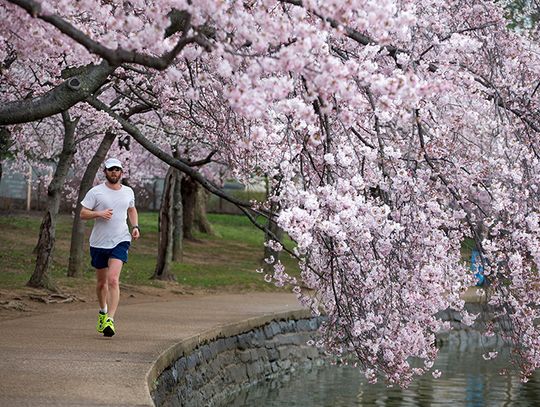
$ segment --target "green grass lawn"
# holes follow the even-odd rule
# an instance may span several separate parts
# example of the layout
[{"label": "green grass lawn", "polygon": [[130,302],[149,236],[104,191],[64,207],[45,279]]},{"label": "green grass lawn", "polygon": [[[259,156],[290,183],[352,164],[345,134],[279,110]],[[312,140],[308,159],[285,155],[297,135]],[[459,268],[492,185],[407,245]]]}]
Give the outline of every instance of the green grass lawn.
[{"label": "green grass lawn", "polygon": [[[216,236],[209,236],[198,233],[195,241],[185,241],[183,261],[173,265],[172,269],[178,283],[186,287],[210,289],[271,290],[277,289],[272,285],[264,282],[262,274],[257,273],[256,269],[260,267],[263,254],[264,233],[254,226],[244,216],[210,214],[209,219],[216,232]],[[37,241],[41,219],[40,215],[35,213],[30,214],[22,213],[9,216],[0,212],[0,288],[15,288],[24,286],[33,272],[35,257],[33,251]],[[133,242],[130,250],[129,261],[124,267],[121,279],[124,284],[162,286],[163,282],[150,280],[155,268],[157,248],[157,212],[141,212],[139,222],[142,232],[142,239]],[[61,285],[69,287],[79,284],[85,280],[93,281],[94,275],[88,252],[88,242],[85,243],[84,277],[80,279],[66,278],[69,255],[71,228],[71,217],[67,215],[60,215],[57,227],[57,237],[51,272],[53,279]],[[294,260],[284,253],[283,261],[293,274],[298,275],[298,269]],[[87,236],[91,231],[91,222],[87,226]]]},{"label": "green grass lawn", "polygon": [[[178,283],[189,288],[245,290],[275,290],[274,285],[264,282],[262,274],[255,272],[260,268],[264,250],[263,246],[264,234],[245,217],[240,215],[229,215],[209,214],[209,219],[217,233],[214,237],[197,233],[195,241],[185,241],[183,262],[173,263],[172,269]],[[41,219],[38,213],[20,213],[10,216],[0,212],[0,288],[6,289],[24,287],[33,271],[35,258],[33,251],[37,241]],[[160,281],[150,280],[155,270],[157,247],[157,212],[141,212],[139,222],[142,232],[142,239],[132,243],[129,259],[122,272],[121,281],[126,284],[164,287],[164,283]],[[61,215],[58,222],[56,246],[50,271],[53,279],[62,286],[73,287],[85,282],[94,281],[93,269],[90,265],[87,239],[85,245],[84,276],[80,279],[66,277],[68,263],[71,231],[71,216]],[[289,272],[295,276],[299,274],[296,262],[285,252],[281,257]],[[474,241],[467,238],[462,244],[462,257],[468,265]],[[92,226],[90,221],[86,227],[88,237]],[[291,248],[294,244],[287,239],[286,245]]]}]

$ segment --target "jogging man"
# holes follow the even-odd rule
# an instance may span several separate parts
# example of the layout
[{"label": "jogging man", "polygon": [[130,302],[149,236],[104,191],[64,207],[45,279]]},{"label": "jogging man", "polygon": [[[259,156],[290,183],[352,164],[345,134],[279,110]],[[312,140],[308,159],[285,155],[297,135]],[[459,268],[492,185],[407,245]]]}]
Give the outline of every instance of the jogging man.
[{"label": "jogging man", "polygon": [[[130,187],[121,184],[123,171],[121,162],[115,158],[110,158],[104,162],[106,182],[92,188],[81,202],[83,207],[80,215],[83,220],[96,219],[90,238],[91,265],[96,268],[97,284],[96,291],[100,309],[98,317],[97,331],[107,337],[111,337],[115,334],[114,317],[118,306],[120,294],[119,279],[123,263],[127,262],[131,238],[138,239],[140,235],[140,230],[138,224],[138,214],[135,207],[134,192]],[[128,217],[132,228],[131,235],[126,221]]]}]

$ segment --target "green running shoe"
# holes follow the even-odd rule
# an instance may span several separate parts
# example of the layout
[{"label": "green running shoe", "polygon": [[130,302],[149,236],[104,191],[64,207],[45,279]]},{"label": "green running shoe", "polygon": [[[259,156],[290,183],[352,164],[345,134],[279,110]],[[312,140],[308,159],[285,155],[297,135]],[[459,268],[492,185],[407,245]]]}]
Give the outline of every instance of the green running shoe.
[{"label": "green running shoe", "polygon": [[103,333],[105,337],[112,337],[115,333],[115,329],[113,320],[111,318],[107,318],[103,325]]},{"label": "green running shoe", "polygon": [[98,333],[103,333],[104,327],[104,325],[108,317],[108,314],[106,313],[104,314],[100,312],[98,315],[98,320],[96,328]]}]

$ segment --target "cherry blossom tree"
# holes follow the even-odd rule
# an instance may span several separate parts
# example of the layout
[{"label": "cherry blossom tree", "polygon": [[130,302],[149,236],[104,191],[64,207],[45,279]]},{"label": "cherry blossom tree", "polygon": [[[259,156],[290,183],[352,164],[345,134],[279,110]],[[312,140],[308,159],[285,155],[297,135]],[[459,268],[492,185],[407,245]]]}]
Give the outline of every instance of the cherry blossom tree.
[{"label": "cherry blossom tree", "polygon": [[[264,277],[278,285],[290,284],[302,303],[327,316],[323,331],[324,346],[336,353],[354,353],[371,382],[380,378],[405,386],[416,376],[430,371],[436,356],[435,335],[448,327],[438,313],[449,308],[462,312],[462,322],[472,324],[477,316],[468,313],[460,296],[475,280],[463,264],[460,249],[465,238],[473,238],[490,285],[489,307],[493,316],[484,329],[492,336],[503,323],[511,328],[498,332],[515,347],[514,357],[524,380],[540,365],[539,299],[539,157],[538,152],[540,63],[537,30],[509,30],[503,5],[483,0],[438,2],[430,0],[356,0],[150,1],[63,1],[3,0],[0,4],[0,59],[5,67],[0,78],[0,126],[37,121],[81,105],[90,106],[159,159],[189,176],[209,191],[236,203],[255,222],[252,210],[267,215],[278,207],[274,220],[297,244],[292,254],[300,260],[301,281],[288,275],[281,262],[268,259],[274,269]],[[250,205],[229,197],[194,164],[207,158],[227,165],[240,180],[267,173],[273,193],[268,202],[250,210]],[[185,144],[197,143],[199,156],[173,156],[168,149],[173,135]],[[152,110],[150,122],[125,117],[127,110],[140,103]],[[284,249],[277,240],[267,243],[274,252]]]}]

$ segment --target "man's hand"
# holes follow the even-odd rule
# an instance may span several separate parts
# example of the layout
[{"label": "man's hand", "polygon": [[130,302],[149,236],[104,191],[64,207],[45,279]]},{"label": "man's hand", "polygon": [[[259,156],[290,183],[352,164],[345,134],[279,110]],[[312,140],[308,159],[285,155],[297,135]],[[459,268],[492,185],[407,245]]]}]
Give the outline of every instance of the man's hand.
[{"label": "man's hand", "polygon": [[137,228],[133,228],[132,233],[131,232],[133,239],[137,240],[140,236],[140,230]]},{"label": "man's hand", "polygon": [[113,214],[113,209],[110,208],[103,211],[99,212],[99,217],[100,217],[106,220],[110,220],[112,218]]}]

